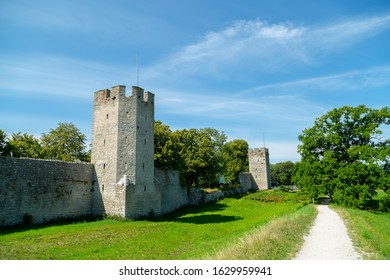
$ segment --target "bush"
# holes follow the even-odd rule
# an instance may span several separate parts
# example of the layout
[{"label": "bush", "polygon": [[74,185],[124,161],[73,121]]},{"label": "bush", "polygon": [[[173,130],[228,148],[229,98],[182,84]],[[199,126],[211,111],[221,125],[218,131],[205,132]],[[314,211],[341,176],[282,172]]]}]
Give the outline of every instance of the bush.
[{"label": "bush", "polygon": [[24,226],[28,226],[32,225],[33,217],[31,214],[25,213],[23,217],[23,224]]},{"label": "bush", "polygon": [[379,211],[383,212],[387,212],[390,211],[390,194],[386,194],[386,195],[380,198],[379,201]]},{"label": "bush", "polygon": [[302,192],[299,191],[295,192],[287,192],[279,190],[266,190],[262,191],[257,191],[257,192],[247,196],[246,198],[263,202],[278,203],[299,203],[308,204],[310,201],[310,197]]}]

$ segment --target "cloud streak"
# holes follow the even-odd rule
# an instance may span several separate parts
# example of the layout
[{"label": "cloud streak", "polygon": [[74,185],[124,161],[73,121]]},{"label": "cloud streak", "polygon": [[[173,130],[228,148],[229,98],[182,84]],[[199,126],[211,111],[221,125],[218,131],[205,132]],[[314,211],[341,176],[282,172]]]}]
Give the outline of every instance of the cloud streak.
[{"label": "cloud streak", "polygon": [[238,69],[246,73],[253,71],[282,71],[286,66],[299,65],[313,65],[323,56],[329,53],[334,53],[349,47],[366,38],[390,29],[390,16],[386,16],[348,20],[320,26],[300,26],[287,22],[272,24],[259,20],[248,21],[246,20],[238,21],[219,31],[209,32],[199,39],[196,43],[185,46],[158,64],[149,72],[158,75],[164,68],[167,75],[195,74],[200,75],[224,75],[228,77]]},{"label": "cloud streak", "polygon": [[1,83],[0,88],[4,94],[15,95],[14,90],[21,94],[28,94],[31,92],[39,92],[41,98],[51,98],[74,97],[85,99],[90,99],[92,92],[108,86],[106,85],[115,85],[119,83],[125,83],[126,77],[123,73],[129,73],[123,69],[105,64],[53,55],[36,55],[25,57],[20,56],[16,57],[3,55],[5,56],[0,56],[2,63],[0,66],[0,79]]},{"label": "cloud streak", "polygon": [[264,85],[246,90],[237,94],[240,96],[256,94],[264,94],[271,95],[276,93],[280,94],[287,93],[299,93],[300,95],[308,93],[314,94],[325,93],[323,92],[330,93],[334,92],[339,93],[347,90],[348,92],[373,88],[385,87],[390,85],[390,65],[375,67],[368,69],[351,71],[338,74],[286,82]]}]

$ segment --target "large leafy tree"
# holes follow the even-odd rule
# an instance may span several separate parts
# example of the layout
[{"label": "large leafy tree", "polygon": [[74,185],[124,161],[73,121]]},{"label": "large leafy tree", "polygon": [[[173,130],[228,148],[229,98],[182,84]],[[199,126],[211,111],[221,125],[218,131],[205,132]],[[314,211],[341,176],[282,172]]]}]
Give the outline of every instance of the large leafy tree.
[{"label": "large leafy tree", "polygon": [[185,129],[172,132],[168,125],[163,124],[161,121],[156,121],[154,126],[155,130],[154,141],[155,145],[154,158],[156,167],[166,169],[174,169],[179,170],[182,184],[191,187],[208,187],[217,182],[222,171],[221,152],[226,136],[222,133],[213,128],[195,129]]},{"label": "large leafy tree", "polygon": [[294,180],[300,188],[310,193],[314,199],[319,193],[328,193],[335,202],[348,206],[363,208],[367,202],[376,194],[376,189],[381,188],[386,191],[390,182],[390,176],[388,168],[390,160],[390,139],[383,136],[382,128],[390,123],[390,109],[386,107],[379,109],[371,109],[363,105],[355,107],[346,106],[334,109],[315,120],[314,126],[303,131],[299,138],[302,144],[297,147],[302,159],[298,165]]},{"label": "large leafy tree", "polygon": [[86,140],[86,136],[82,133],[79,130],[74,124],[70,123],[59,123],[55,129],[51,129],[47,135],[43,133],[41,138],[42,150],[42,154],[44,158],[51,159],[56,159],[66,161],[72,161],[79,160],[86,161],[87,159],[86,145],[85,144]]},{"label": "large leafy tree", "polygon": [[13,133],[11,138],[8,143],[9,147],[10,153],[13,157],[21,157],[36,158],[40,158],[42,149],[41,145],[38,139],[33,136],[26,133],[22,134],[20,132],[16,133]]},{"label": "large leafy tree", "polygon": [[218,182],[218,177],[221,172],[220,166],[216,152],[216,143],[212,141],[211,137],[207,132],[199,130],[193,128],[188,130],[186,129],[180,130],[173,132],[173,137],[175,140],[178,153],[178,164],[182,183],[189,187],[208,187]]},{"label": "large leafy tree", "polygon": [[248,155],[248,151],[249,147],[247,142],[241,139],[237,139],[226,143],[223,147],[222,150],[223,174],[226,180],[235,183],[239,183],[239,173],[244,172],[248,172],[249,170]]},{"label": "large leafy tree", "polygon": [[295,169],[295,165],[292,161],[289,161],[285,162],[280,162],[275,164],[271,164],[270,166],[271,176],[271,181],[274,186],[288,186],[293,185],[292,178]]}]

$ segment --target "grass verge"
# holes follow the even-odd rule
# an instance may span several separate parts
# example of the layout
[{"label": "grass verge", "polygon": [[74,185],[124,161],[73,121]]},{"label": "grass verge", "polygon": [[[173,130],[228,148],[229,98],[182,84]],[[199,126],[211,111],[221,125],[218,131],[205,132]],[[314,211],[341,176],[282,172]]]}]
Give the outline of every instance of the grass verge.
[{"label": "grass verge", "polygon": [[347,227],[351,238],[362,254],[364,259],[390,260],[390,213],[377,213],[356,209],[346,208],[338,206],[332,205],[332,208],[340,214],[346,222]]},{"label": "grass verge", "polygon": [[235,243],[212,255],[205,258],[210,259],[237,260],[254,259],[286,260],[294,258],[304,241],[303,237],[309,230],[317,213],[316,208],[312,205],[307,205],[294,213],[283,217],[278,218],[247,233]]}]

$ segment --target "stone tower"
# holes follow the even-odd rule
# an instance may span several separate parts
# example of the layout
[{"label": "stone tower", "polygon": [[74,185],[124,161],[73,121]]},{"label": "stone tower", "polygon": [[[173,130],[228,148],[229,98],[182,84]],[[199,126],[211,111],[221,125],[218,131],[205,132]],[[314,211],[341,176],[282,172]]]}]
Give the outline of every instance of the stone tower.
[{"label": "stone tower", "polygon": [[252,189],[258,189],[263,190],[271,188],[271,180],[269,164],[269,152],[267,148],[257,148],[253,149],[250,149],[248,153],[249,163],[249,171],[252,176]]},{"label": "stone tower", "polygon": [[161,194],[159,188],[154,183],[154,94],[137,87],[132,87],[132,96],[125,96],[125,86],[115,86],[110,90],[106,89],[95,92],[94,97],[92,144],[91,161],[95,166],[96,179],[94,185],[94,189],[99,198],[94,201],[102,201],[102,205],[94,204],[94,213],[105,213],[130,218],[137,218],[150,215],[161,215]]}]

